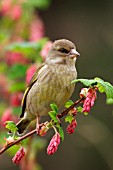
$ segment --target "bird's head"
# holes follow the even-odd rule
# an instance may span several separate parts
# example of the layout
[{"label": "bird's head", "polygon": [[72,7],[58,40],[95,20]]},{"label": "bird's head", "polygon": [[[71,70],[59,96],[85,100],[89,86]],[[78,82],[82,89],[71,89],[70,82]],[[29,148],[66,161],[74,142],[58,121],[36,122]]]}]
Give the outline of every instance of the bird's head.
[{"label": "bird's head", "polygon": [[71,41],[64,39],[59,39],[61,40],[56,40],[53,44],[50,50],[46,59],[46,62],[56,64],[62,64],[75,63],[77,56],[81,55],[76,51],[76,47],[75,46]]}]

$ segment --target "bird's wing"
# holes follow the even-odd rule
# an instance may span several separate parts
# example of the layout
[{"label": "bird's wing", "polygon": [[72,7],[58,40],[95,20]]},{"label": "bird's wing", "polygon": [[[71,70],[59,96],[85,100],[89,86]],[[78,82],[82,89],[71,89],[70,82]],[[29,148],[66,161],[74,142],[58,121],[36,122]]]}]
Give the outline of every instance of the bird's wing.
[{"label": "bird's wing", "polygon": [[28,85],[27,89],[25,90],[24,94],[21,105],[22,105],[22,112],[20,116],[21,119],[24,115],[24,114],[26,107],[26,103],[27,95],[29,91],[35,82],[37,81],[38,77],[38,73],[40,70],[45,64],[41,64],[43,65],[40,65],[34,74],[29,84]]}]

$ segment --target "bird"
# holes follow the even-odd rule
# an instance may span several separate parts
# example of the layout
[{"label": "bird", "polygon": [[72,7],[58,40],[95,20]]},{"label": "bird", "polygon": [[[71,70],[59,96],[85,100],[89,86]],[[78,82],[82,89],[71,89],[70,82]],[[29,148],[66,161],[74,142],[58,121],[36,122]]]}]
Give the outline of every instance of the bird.
[{"label": "bird", "polygon": [[23,96],[22,103],[22,111],[20,116],[20,120],[16,125],[18,129],[18,134],[23,134],[26,130],[31,121],[38,118],[42,116],[48,115],[48,112],[51,111],[50,103],[55,103],[58,107],[58,109],[61,109],[71,96],[72,95],[75,88],[75,84],[70,82],[77,78],[77,71],[75,65],[77,57],[80,55],[77,51],[75,45],[70,40],[64,39],[60,39],[54,41],[48,53],[44,63],[38,67],[26,89]]}]

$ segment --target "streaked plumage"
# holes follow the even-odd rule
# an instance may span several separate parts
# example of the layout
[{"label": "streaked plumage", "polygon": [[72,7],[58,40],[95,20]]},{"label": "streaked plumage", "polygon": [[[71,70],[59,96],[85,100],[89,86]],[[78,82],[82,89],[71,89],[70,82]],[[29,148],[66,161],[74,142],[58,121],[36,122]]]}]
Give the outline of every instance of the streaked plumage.
[{"label": "streaked plumage", "polygon": [[60,109],[71,96],[74,90],[74,84],[70,84],[72,80],[76,79],[77,75],[75,64],[76,58],[79,54],[76,50],[75,45],[70,41],[63,39],[54,42],[49,52],[45,62],[39,67],[31,80],[24,94],[24,96],[22,102],[22,113],[20,117],[21,118],[20,122],[17,123],[18,131],[19,133],[23,133],[23,132],[31,121],[39,116],[47,115],[50,110],[50,105],[52,102],[56,103],[59,109]]}]

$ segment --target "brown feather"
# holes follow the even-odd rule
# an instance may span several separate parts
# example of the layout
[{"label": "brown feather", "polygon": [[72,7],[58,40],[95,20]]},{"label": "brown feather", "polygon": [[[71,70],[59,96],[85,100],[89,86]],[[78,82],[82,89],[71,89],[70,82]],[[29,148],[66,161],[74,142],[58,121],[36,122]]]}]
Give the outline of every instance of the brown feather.
[{"label": "brown feather", "polygon": [[25,90],[24,94],[21,105],[22,107],[22,112],[20,116],[21,119],[24,115],[26,107],[26,102],[27,96],[30,90],[33,85],[37,80],[39,70],[44,66],[44,62],[42,65],[40,65],[34,74],[29,84],[28,85],[27,89]]}]

